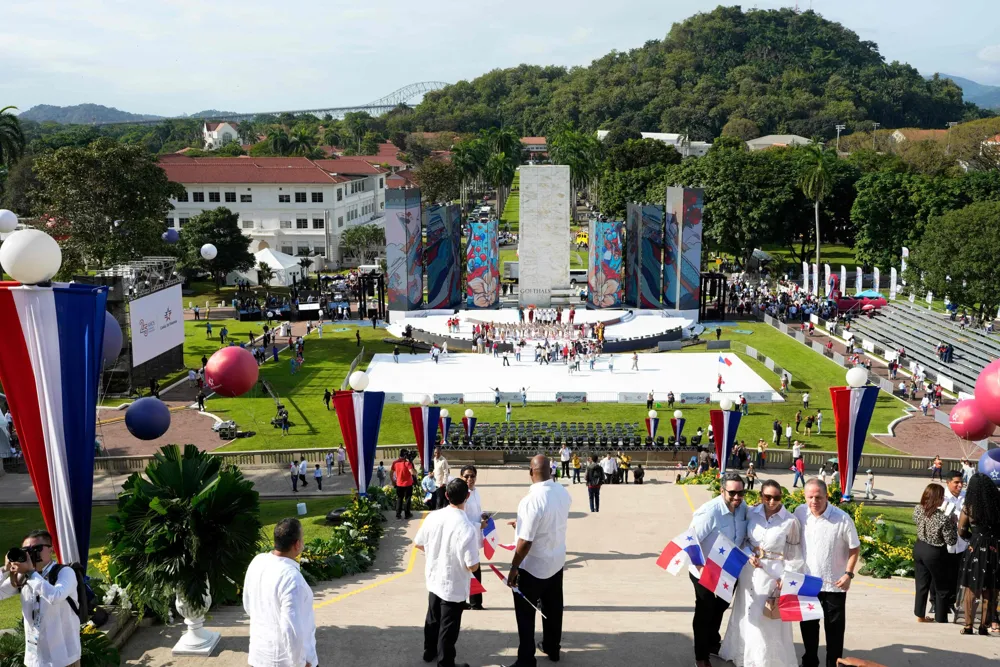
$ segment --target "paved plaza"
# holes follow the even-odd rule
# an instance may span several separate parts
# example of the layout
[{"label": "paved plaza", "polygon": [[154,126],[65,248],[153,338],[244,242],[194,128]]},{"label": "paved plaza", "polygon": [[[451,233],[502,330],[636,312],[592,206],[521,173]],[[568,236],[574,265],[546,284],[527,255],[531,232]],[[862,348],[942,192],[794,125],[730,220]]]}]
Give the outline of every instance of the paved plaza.
[{"label": "paved plaza", "polygon": [[[579,667],[693,665],[691,621],[695,594],[687,577],[672,577],[653,564],[667,541],[687,528],[693,508],[710,498],[706,487],[674,485],[672,471],[653,470],[646,485],[607,485],[602,492],[602,512],[590,514],[584,485],[568,485],[573,499],[567,541],[563,663]],[[315,590],[318,649],[321,665],[364,665],[374,667],[417,667],[421,662],[422,630],[427,598],[423,575],[423,555],[411,549],[409,542],[418,528],[419,518],[405,523],[390,516],[387,533],[372,572],[319,585]],[[879,580],[858,576],[848,596],[847,654],[893,667],[911,666],[932,667],[954,664],[970,667],[990,665],[1000,656],[1000,642],[994,637],[960,636],[956,625],[916,624],[912,613],[913,583],[907,579]],[[172,657],[170,649],[183,629],[179,626],[141,628],[124,649],[123,657],[130,665],[187,667],[204,666],[234,667],[246,665],[247,619],[240,606],[213,610],[209,623],[224,635],[213,658]],[[517,635],[511,595],[491,573],[484,576],[486,611],[465,613],[458,645],[458,660],[476,666],[508,664],[515,660]],[[481,469],[478,483],[485,510],[496,511],[501,541],[511,540],[514,530],[506,525],[529,484],[527,469],[510,467]],[[896,484],[900,495],[923,488],[924,479],[885,477],[882,481]],[[505,573],[510,553],[499,551]],[[798,654],[802,649],[798,628],[794,632]],[[716,667],[730,664],[714,659]],[[548,662],[539,654],[539,666]]]}]

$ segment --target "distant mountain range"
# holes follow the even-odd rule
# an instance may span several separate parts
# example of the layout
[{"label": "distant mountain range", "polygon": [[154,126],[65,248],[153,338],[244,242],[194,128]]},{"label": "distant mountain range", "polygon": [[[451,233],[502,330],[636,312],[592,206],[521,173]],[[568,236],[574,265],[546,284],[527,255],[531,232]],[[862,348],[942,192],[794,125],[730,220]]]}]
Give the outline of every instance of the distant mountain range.
[{"label": "distant mountain range", "polygon": [[[164,116],[145,114],[138,114],[122,111],[116,108],[95,104],[83,104],[63,107],[43,104],[34,106],[18,116],[22,119],[43,122],[50,121],[65,124],[84,124],[154,120],[165,118]],[[209,109],[182,117],[194,118],[211,117],[230,115],[236,113]]]},{"label": "distant mountain range", "polygon": [[983,108],[993,109],[1000,108],[1000,86],[995,86],[980,84],[965,78],[952,75],[940,74],[941,77],[950,79],[963,90],[963,96],[966,101],[972,102]]}]

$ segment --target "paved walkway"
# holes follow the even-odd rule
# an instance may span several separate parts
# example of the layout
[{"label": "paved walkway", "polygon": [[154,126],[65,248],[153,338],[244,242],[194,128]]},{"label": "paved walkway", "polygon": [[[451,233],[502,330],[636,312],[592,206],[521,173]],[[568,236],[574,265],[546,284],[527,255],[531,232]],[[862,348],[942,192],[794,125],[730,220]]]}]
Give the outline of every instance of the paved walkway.
[{"label": "paved walkway", "polygon": [[[655,559],[667,541],[687,527],[693,508],[709,499],[708,490],[665,483],[672,474],[654,470],[646,486],[618,485],[603,488],[601,514],[588,513],[586,488],[570,485],[573,504],[567,539],[568,552],[565,574],[564,663],[579,667],[616,665],[668,667],[693,664],[691,628],[694,594],[687,577],[673,577],[654,566]],[[421,663],[422,629],[427,597],[423,575],[423,556],[408,546],[420,523],[391,520],[372,572],[320,585],[315,589],[318,650],[322,664],[380,667],[418,667]],[[960,637],[957,625],[917,625],[912,615],[913,583],[906,579],[878,580],[858,576],[848,597],[847,654],[891,666],[939,667],[949,664],[984,667],[1000,656],[1000,642],[991,637]],[[122,652],[128,665],[190,667],[201,665],[240,667],[246,664],[248,621],[239,606],[214,610],[209,624],[224,634],[215,655],[211,660],[173,657],[169,650],[183,629],[178,625],[140,629]],[[475,665],[511,664],[515,656],[517,637],[511,596],[490,573],[484,578],[486,611],[465,613],[458,645],[458,660]],[[511,540],[513,531],[503,522],[515,515],[517,503],[527,490],[529,477],[524,469],[499,468],[480,471],[480,488],[485,510],[498,511],[500,538]],[[502,570],[507,572],[510,554],[501,550]],[[797,652],[801,654],[801,639],[797,627],[794,631]],[[715,659],[716,667],[728,664]]]}]

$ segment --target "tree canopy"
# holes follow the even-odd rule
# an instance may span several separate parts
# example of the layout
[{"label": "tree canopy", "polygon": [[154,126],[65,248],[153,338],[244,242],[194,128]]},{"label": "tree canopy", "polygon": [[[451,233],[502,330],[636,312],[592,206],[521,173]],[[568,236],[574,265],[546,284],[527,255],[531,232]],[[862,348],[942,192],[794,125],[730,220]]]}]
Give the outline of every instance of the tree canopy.
[{"label": "tree canopy", "polygon": [[[250,239],[241,231],[239,223],[239,215],[224,207],[219,207],[202,213],[190,219],[181,231],[177,246],[179,254],[179,266],[184,271],[190,273],[202,270],[212,274],[217,286],[221,285],[228,273],[235,271],[247,271],[255,267],[255,259],[248,249]],[[206,260],[201,257],[200,250],[203,245],[210,243],[217,248],[217,256],[212,260]]]}]

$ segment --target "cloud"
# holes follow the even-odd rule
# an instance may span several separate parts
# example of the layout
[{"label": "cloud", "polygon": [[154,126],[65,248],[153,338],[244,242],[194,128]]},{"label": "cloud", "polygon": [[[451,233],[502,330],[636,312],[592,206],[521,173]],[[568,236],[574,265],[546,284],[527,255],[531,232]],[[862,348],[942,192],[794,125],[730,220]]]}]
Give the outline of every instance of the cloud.
[{"label": "cloud", "polygon": [[1000,63],[1000,44],[994,45],[985,47],[979,51],[978,56],[979,59],[990,63]]}]

